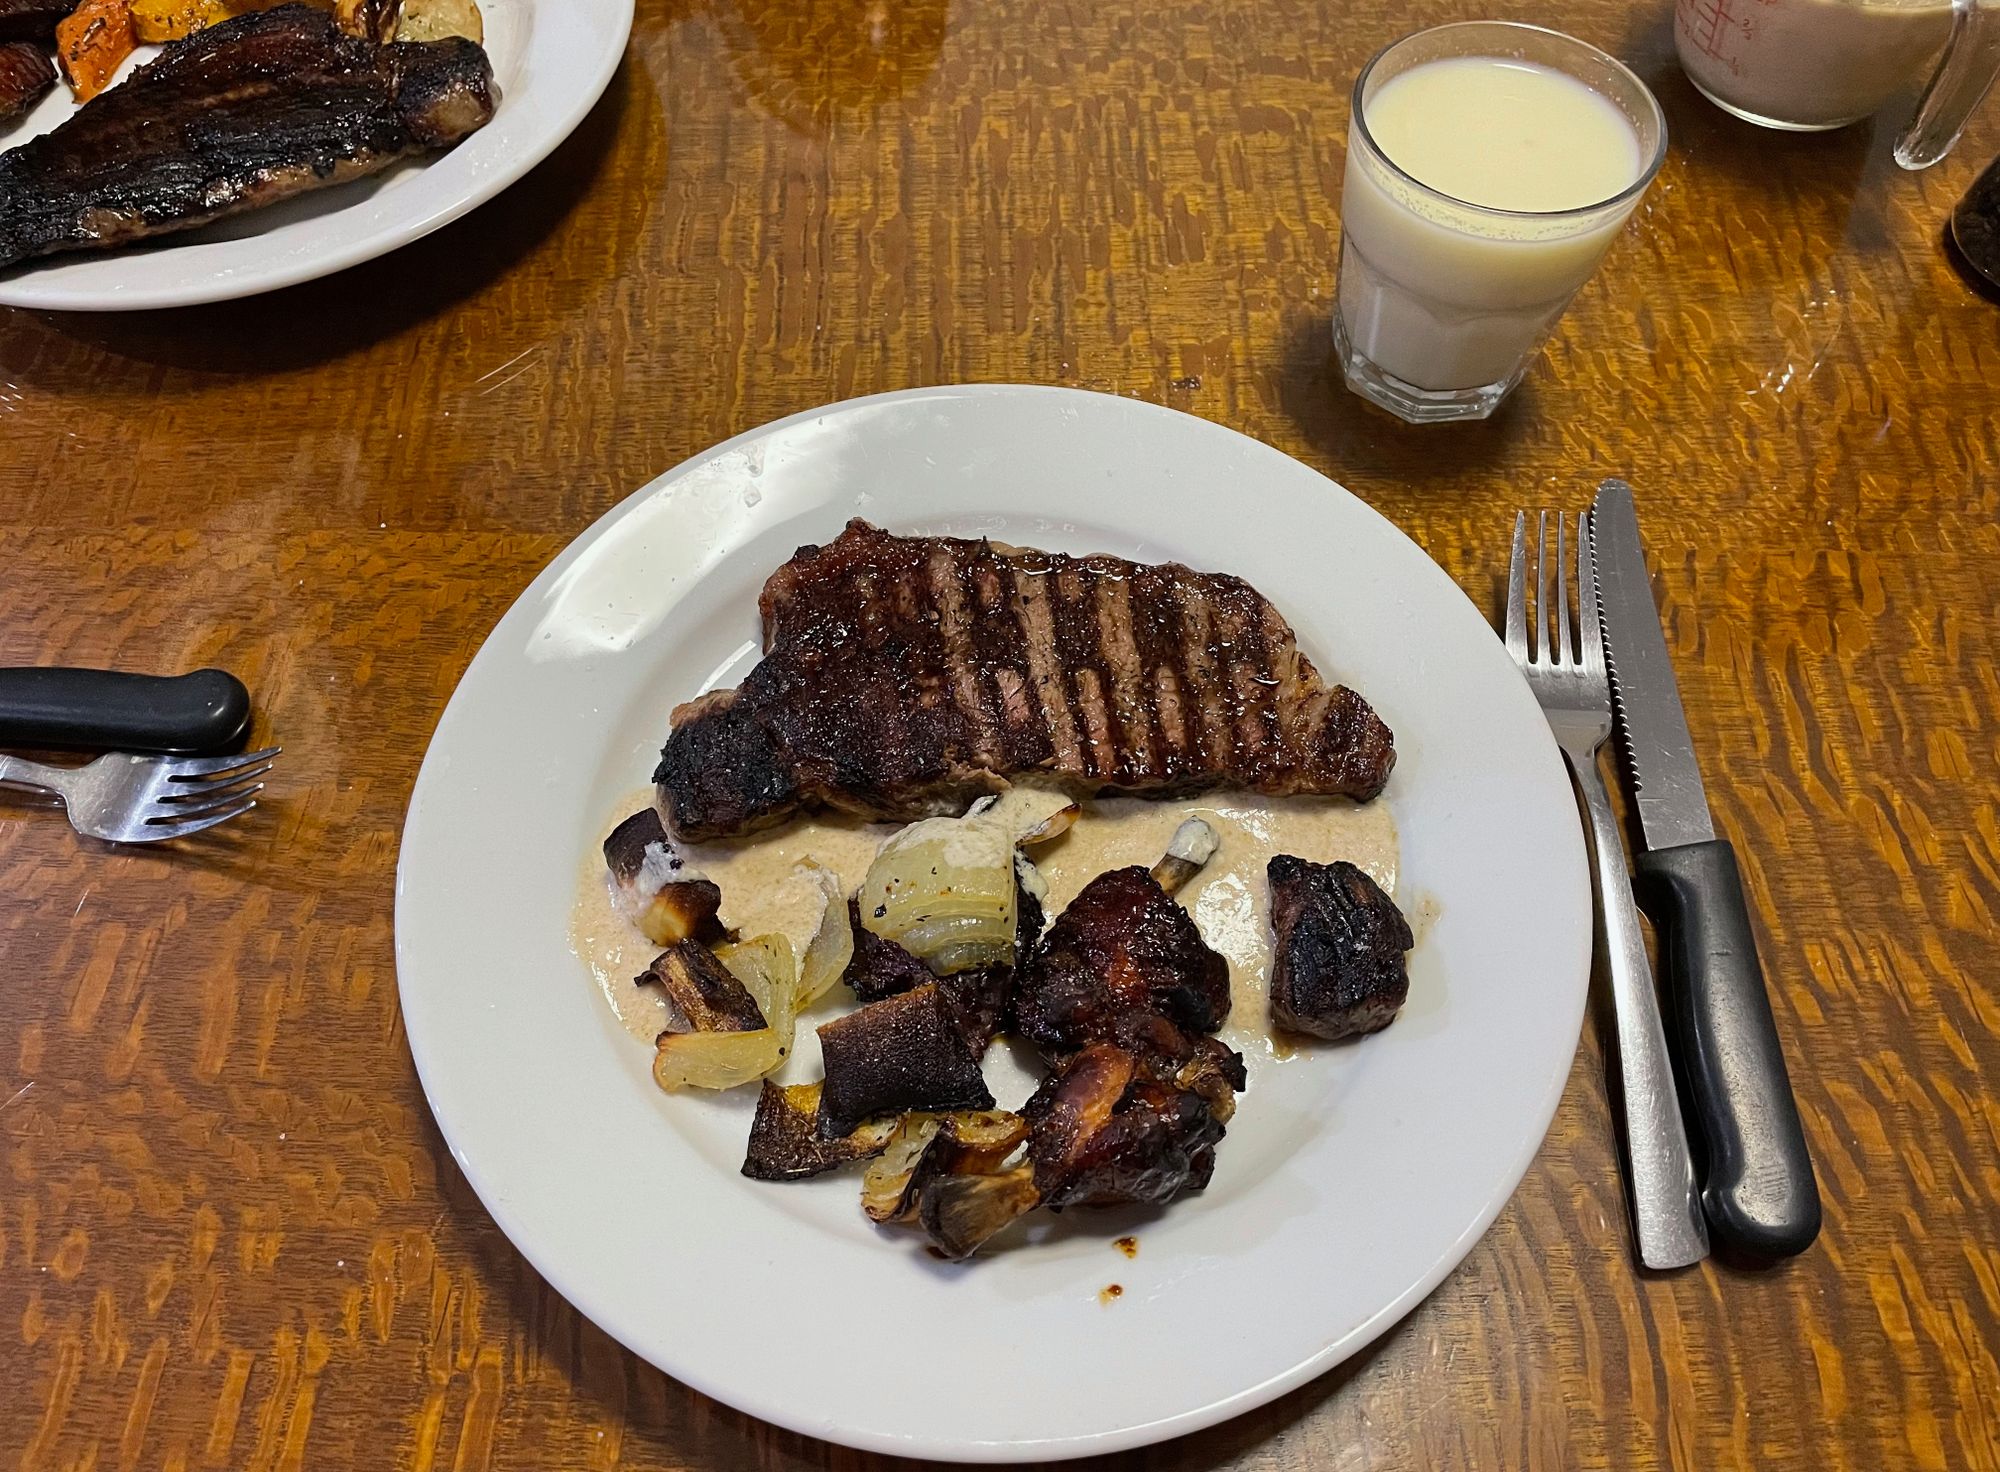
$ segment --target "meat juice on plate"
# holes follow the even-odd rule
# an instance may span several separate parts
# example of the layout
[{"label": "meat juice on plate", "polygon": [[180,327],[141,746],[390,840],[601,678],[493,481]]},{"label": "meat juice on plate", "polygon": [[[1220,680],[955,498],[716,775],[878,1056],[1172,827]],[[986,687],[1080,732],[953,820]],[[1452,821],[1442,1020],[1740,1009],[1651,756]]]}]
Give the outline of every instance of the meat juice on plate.
[{"label": "meat juice on plate", "polygon": [[1339,301],[1346,337],[1372,363],[1419,389],[1439,391],[1470,388],[1506,379],[1545,335],[1622,226],[1637,196],[1600,211],[1638,181],[1646,165],[1637,131],[1620,107],[1582,82],[1551,67],[1499,57],[1455,56],[1419,64],[1383,82],[1365,104],[1365,127],[1376,148],[1353,136],[1343,196],[1343,249]]},{"label": "meat juice on plate", "polygon": [[1946,0],[1677,0],[1676,43],[1683,66],[1693,83],[1716,104],[1751,120],[1790,129],[1824,129],[1844,125],[1873,114],[1943,46],[1952,30],[1953,6]]}]

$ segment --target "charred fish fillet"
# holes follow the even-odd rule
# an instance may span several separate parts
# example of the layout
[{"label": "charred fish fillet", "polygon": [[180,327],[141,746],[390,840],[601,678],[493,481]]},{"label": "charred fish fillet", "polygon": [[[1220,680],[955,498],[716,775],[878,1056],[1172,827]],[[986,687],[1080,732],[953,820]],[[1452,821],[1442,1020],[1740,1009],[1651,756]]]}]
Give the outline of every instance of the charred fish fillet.
[{"label": "charred fish fillet", "polygon": [[670,829],[685,841],[741,835],[818,806],[897,821],[953,811],[1027,773],[1053,778],[1080,795],[1111,791],[1167,797],[1227,786],[1273,795],[1376,796],[1394,765],[1393,735],[1358,693],[1324,684],[1280,612],[1242,579],[1181,567],[1008,548],[985,540],[896,536],[857,519],[830,545],[803,547],[767,581],[760,602],[767,652],[738,689],[709,693],[677,709],[655,778]]},{"label": "charred fish fillet", "polygon": [[0,157],[0,267],[59,251],[114,248],[144,238],[186,230],[379,171],[403,158],[446,149],[486,124],[494,112],[491,66],[481,46],[462,39],[381,46],[343,34],[330,16],[300,4],[240,16],[176,42],[127,81],[92,100],[60,127]]}]

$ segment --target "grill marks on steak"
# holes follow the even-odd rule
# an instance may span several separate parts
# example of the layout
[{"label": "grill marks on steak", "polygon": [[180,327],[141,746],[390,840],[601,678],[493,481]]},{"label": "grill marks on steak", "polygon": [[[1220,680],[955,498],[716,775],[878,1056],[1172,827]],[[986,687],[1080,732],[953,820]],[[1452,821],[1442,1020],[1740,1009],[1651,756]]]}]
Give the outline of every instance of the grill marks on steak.
[{"label": "grill marks on steak", "polygon": [[463,39],[381,46],[343,34],[330,16],[302,5],[241,15],[174,43],[126,82],[93,99],[60,127],[0,157],[0,267],[58,251],[115,247],[142,238],[185,230],[386,168],[402,158],[448,147],[487,123],[494,110],[490,64],[482,47]]},{"label": "grill marks on steak", "polygon": [[655,778],[673,831],[689,841],[745,833],[821,805],[869,817],[905,819],[952,810],[1024,773],[1051,775],[1082,794],[1109,789],[1168,796],[1232,785],[1272,795],[1317,794],[1373,798],[1394,766],[1392,734],[1355,691],[1325,687],[1280,612],[1240,578],[1102,556],[1080,558],[959,538],[894,536],[857,519],[832,544],[804,547],[767,580],[761,600],[767,655],[737,690],[713,692],[679,708]]}]

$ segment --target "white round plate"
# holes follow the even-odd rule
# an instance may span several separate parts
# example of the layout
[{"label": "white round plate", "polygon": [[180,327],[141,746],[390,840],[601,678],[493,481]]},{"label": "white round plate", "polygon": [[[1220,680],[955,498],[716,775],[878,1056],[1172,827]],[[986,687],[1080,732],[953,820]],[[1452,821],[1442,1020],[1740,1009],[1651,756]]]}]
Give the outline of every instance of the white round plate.
[{"label": "white round plate", "polygon": [[[518,180],[556,148],[589,113],[615,72],[632,24],[634,0],[480,0],[499,103],[489,124],[448,153],[402,162],[381,174],[254,211],[193,232],[111,252],[65,254],[31,261],[0,274],[0,305],[47,310],[108,311],[166,308],[241,298],[319,278],[383,255],[452,222]],[[67,87],[60,85],[12,128],[0,128],[0,148],[11,148],[57,126],[77,110]],[[158,49],[144,47],[125,74]]]},{"label": "white round plate", "polygon": [[[682,465],[605,515],[534,581],[476,655],[440,722],[413,794],[400,857],[395,936],[406,1029],[431,1105],[460,1165],[503,1230],[552,1285],[622,1343],[703,1393],[799,1432],[886,1454],[988,1461],[1041,1460],[1117,1450],[1188,1432],[1267,1402],[1353,1353],[1421,1299],[1467,1252],[1508,1199],[1542,1139],[1568,1074],[1584,1008],[1592,921],[1580,821],[1550,732],[1498,639],[1454,583],[1393,525],[1330,481],[1267,446],[1192,416],[1113,397],[1045,388],[990,386],[911,391],[841,404],[759,428]],[[571,900],[607,818],[650,774],[673,704],[741,676],[756,656],[760,584],[799,544],[829,540],[856,514],[899,532],[987,532],[1017,544],[1165,559],[1246,576],[1287,614],[1322,671],[1363,691],[1394,729],[1400,760],[1386,796],[1402,835],[1400,898],[1420,928],[1406,1013],[1379,1036],[1254,1064],[1209,1190],[1144,1220],[1134,1261],[1113,1249],[1134,1218],[1070,1212],[1031,1244],[951,1266],[862,1218],[854,1172],[776,1186],[739,1176],[750,1095],[666,1097],[650,1080],[650,1049],[621,1030],[567,942]]]}]

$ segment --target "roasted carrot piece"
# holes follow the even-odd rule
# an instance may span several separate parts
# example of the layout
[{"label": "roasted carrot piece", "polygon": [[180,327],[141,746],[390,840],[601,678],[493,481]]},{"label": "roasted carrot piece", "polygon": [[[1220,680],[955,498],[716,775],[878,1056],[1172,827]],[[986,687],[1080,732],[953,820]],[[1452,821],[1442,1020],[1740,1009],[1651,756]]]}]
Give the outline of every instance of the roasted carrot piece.
[{"label": "roasted carrot piece", "polygon": [[126,58],[137,48],[138,40],[128,0],[84,0],[77,9],[57,26],[58,57],[66,79],[80,102],[86,102],[104,90]]}]

